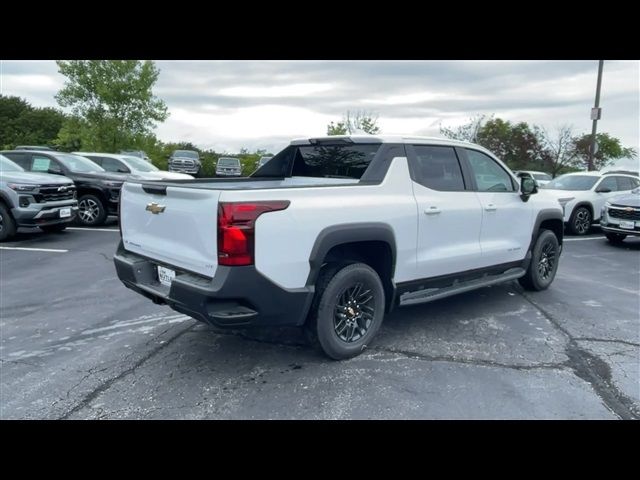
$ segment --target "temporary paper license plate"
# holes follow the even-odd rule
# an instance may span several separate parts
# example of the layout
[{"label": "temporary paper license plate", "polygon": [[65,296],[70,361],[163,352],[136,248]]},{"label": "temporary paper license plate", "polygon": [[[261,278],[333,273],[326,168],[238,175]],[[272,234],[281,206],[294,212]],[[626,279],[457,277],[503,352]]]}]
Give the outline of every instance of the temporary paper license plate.
[{"label": "temporary paper license plate", "polygon": [[61,208],[59,212],[59,217],[62,218],[66,218],[71,216],[71,209],[69,208]]},{"label": "temporary paper license plate", "polygon": [[171,286],[172,281],[175,277],[175,271],[158,265],[158,276],[160,283],[166,286]]}]

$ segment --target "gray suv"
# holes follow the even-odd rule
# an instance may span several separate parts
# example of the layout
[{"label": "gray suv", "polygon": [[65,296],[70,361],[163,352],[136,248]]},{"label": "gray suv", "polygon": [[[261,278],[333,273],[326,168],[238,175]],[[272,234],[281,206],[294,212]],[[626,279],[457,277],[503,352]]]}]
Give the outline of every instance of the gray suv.
[{"label": "gray suv", "polygon": [[168,160],[168,171],[173,172],[177,172],[190,174],[196,177],[202,177],[202,166],[198,151],[186,150],[175,150]]},{"label": "gray suv", "polygon": [[232,157],[222,157],[218,159],[216,166],[216,177],[229,176],[242,176],[242,167],[239,159]]},{"label": "gray suv", "polygon": [[47,232],[58,232],[64,230],[75,217],[78,211],[78,203],[76,197],[76,188],[73,181],[65,177],[44,173],[37,173],[25,172],[24,169],[4,156],[0,155],[0,241],[7,240],[15,234],[18,227],[38,227]]}]

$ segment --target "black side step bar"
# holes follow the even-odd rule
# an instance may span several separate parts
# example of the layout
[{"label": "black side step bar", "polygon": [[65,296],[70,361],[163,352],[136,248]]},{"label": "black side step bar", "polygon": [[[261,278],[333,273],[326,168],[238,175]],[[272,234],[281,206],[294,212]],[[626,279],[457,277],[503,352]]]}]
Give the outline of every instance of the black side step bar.
[{"label": "black side step bar", "polygon": [[458,283],[442,288],[432,288],[404,293],[400,298],[399,305],[402,306],[424,303],[436,300],[457,294],[500,283],[517,279],[525,275],[526,270],[522,268],[512,268],[498,275],[486,275],[480,278]]}]

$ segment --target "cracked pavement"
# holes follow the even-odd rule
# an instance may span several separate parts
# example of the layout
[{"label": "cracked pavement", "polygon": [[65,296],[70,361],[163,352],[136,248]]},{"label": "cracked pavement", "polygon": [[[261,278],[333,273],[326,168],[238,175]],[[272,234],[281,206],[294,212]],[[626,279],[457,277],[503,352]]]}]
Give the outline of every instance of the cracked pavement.
[{"label": "cracked pavement", "polygon": [[[398,309],[387,317],[374,343],[360,357],[342,362],[330,361],[307,345],[298,329],[220,331],[153,303],[121,286],[111,260],[119,237],[117,232],[77,230],[51,235],[24,229],[9,246],[68,249],[67,253],[0,250],[0,419],[541,419],[640,419],[640,239],[628,239],[623,246],[610,246],[596,228],[586,240],[566,241],[557,278],[547,292],[524,292],[516,282],[478,290],[436,302]],[[105,228],[117,229],[113,219]]]}]

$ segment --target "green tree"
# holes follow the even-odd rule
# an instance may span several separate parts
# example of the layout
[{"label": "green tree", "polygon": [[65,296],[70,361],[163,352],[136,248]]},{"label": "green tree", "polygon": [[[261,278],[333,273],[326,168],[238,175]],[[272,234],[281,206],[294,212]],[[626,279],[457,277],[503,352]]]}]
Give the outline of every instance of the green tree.
[{"label": "green tree", "polygon": [[[594,158],[594,166],[597,171],[607,166],[614,160],[627,157],[634,158],[637,156],[637,151],[630,147],[623,147],[620,140],[604,132],[596,134],[596,140],[598,145],[598,149]],[[574,139],[573,144],[576,156],[579,162],[579,166],[585,168],[588,162],[589,148],[591,141],[591,134],[585,134]]]},{"label": "green tree", "polygon": [[74,115],[83,121],[76,124],[82,131],[74,133],[87,141],[81,146],[86,149],[115,152],[127,147],[141,136],[149,135],[157,122],[162,122],[168,117],[167,108],[163,101],[154,96],[152,89],[158,78],[160,72],[152,61],[123,60],[95,60],[57,61],[59,72],[67,78],[64,86],[55,97],[60,106],[70,108]]},{"label": "green tree", "polygon": [[0,147],[10,149],[20,144],[39,145],[48,145],[52,144],[65,120],[65,115],[58,110],[49,107],[41,108],[34,108],[26,101],[18,97],[0,95]]},{"label": "green tree", "polygon": [[367,111],[347,111],[343,118],[343,120],[336,123],[330,122],[327,126],[327,136],[338,135],[356,134],[360,130],[373,135],[380,133],[381,131],[378,125],[377,126],[378,117]]}]

